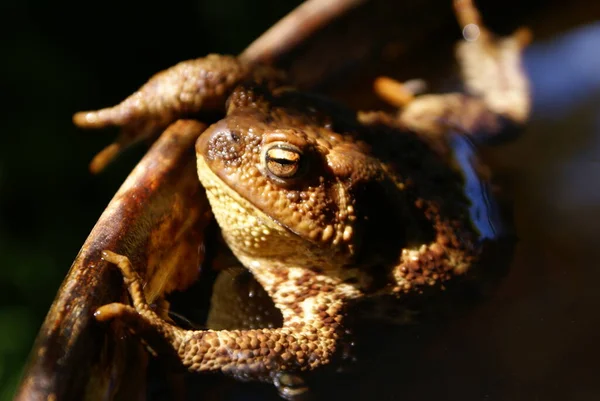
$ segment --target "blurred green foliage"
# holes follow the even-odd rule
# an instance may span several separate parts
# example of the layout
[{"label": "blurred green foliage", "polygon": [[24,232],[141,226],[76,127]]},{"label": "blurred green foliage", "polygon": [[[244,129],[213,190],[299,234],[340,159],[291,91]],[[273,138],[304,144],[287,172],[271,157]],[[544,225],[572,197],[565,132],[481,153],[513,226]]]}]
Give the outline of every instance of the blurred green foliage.
[{"label": "blurred green foliage", "polygon": [[115,132],[108,130],[100,133],[79,131],[71,124],[71,115],[76,111],[114,104],[139,86],[152,74],[185,59],[199,57],[211,52],[236,54],[301,1],[265,0],[254,2],[238,0],[201,1],[117,1],[65,3],[32,0],[27,2],[1,2],[0,13],[9,24],[4,24],[0,42],[1,56],[0,93],[2,97],[2,143],[0,147],[0,401],[11,400],[36,334],[68,268],[105,206],[144,150],[140,149],[129,152],[98,177],[88,173],[87,165],[94,154],[108,144]]}]

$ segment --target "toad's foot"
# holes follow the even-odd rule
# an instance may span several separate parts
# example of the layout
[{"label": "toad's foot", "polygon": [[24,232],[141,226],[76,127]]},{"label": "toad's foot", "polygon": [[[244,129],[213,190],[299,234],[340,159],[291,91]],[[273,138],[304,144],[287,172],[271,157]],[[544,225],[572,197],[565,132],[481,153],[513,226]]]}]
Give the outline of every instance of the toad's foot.
[{"label": "toad's foot", "polygon": [[473,135],[494,136],[511,126],[519,126],[526,122],[530,112],[531,98],[528,80],[522,67],[522,51],[532,38],[528,29],[521,29],[507,38],[497,38],[483,24],[476,8],[471,0],[455,0],[454,5],[457,18],[462,28],[465,39],[458,44],[456,52],[464,83],[466,93],[452,93],[441,95],[426,95],[416,96],[413,89],[388,78],[378,79],[375,84],[375,90],[383,99],[400,108],[399,119],[403,125],[432,138],[443,136],[449,129]]},{"label": "toad's foot", "polygon": [[[135,272],[128,258],[105,250],[103,258],[118,267],[122,273],[134,307],[117,303],[101,306],[94,315],[100,321],[119,319],[125,322],[130,328],[145,331],[152,329],[170,345],[183,364],[191,371],[222,371],[240,378],[266,380],[286,383],[291,380],[281,380],[282,374],[311,370],[329,362],[336,349],[341,335],[341,309],[343,305],[342,298],[325,278],[316,274],[305,273],[300,275],[289,272],[277,272],[279,290],[269,292],[284,316],[283,327],[271,329],[233,330],[185,330],[168,323],[151,309],[144,298],[142,278]],[[291,393],[288,387],[284,392]]]},{"label": "toad's foot", "polygon": [[479,250],[477,244],[477,238],[470,229],[459,220],[448,219],[440,212],[440,207],[436,202],[418,201],[415,206],[422,209],[427,219],[431,221],[436,233],[434,241],[412,249],[408,248],[403,249],[399,262],[393,269],[393,275],[396,284],[394,289],[396,293],[422,292],[426,287],[441,286],[445,282],[455,277],[465,274],[479,257]]},{"label": "toad's foot", "polygon": [[96,156],[90,167],[93,172],[100,171],[111,159],[127,146],[158,134],[169,124],[179,118],[203,111],[222,110],[227,96],[238,83],[246,79],[261,81],[280,78],[278,73],[268,68],[252,67],[232,56],[210,55],[203,58],[182,62],[155,75],[137,91],[119,104],[115,106],[94,111],[77,112],[72,118],[76,125],[83,128],[101,128],[109,126],[121,126],[121,133],[116,142],[106,148]]},{"label": "toad's foot", "polygon": [[458,21],[462,28],[465,40],[460,42],[457,46],[457,58],[461,69],[466,90],[470,94],[481,97],[491,111],[507,118],[516,123],[524,123],[529,116],[531,104],[529,83],[522,66],[521,52],[531,41],[532,33],[526,28],[521,28],[507,38],[498,38],[484,26],[481,20],[481,16],[473,4],[472,0],[454,0],[454,6]]}]

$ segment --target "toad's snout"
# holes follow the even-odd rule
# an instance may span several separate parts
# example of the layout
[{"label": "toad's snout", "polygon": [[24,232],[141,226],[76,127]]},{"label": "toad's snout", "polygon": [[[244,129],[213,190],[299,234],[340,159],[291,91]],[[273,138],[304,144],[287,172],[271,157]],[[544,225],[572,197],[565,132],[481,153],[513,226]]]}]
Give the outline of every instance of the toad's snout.
[{"label": "toad's snout", "polygon": [[[242,135],[234,129],[229,128],[224,120],[214,124],[205,131],[196,142],[196,153],[198,157],[204,158],[207,164],[213,169],[221,167],[238,167],[244,155],[246,145]],[[219,163],[219,167],[214,165]]]}]

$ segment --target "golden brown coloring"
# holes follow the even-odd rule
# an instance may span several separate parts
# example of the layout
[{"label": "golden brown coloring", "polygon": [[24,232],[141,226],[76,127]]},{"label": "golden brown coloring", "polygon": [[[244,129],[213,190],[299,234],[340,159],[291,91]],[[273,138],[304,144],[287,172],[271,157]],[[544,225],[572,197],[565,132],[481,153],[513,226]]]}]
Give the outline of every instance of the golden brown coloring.
[{"label": "golden brown coloring", "polygon": [[[215,56],[183,63],[154,77],[138,92],[114,108],[75,115],[75,121],[81,126],[121,125],[137,139],[182,116],[205,110],[207,106],[226,109],[225,117],[203,132],[196,145],[198,173],[224,238],[236,257],[254,276],[283,314],[283,327],[242,330],[184,330],[165,321],[149,307],[142,292],[143,278],[136,274],[127,258],[107,251],[104,258],[120,267],[134,305],[111,304],[98,309],[98,320],[123,319],[133,327],[154,329],[171,345],[185,366],[194,371],[222,371],[238,377],[277,381],[280,373],[307,371],[328,363],[340,348],[346,307],[357,300],[384,295],[418,292],[466,272],[479,258],[482,245],[480,233],[470,220],[470,201],[463,192],[463,179],[432,143],[449,130],[495,129],[498,116],[521,124],[528,111],[528,88],[520,70],[518,45],[509,53],[497,53],[491,34],[483,29],[482,46],[461,45],[462,60],[500,54],[509,60],[510,75],[517,83],[509,94],[519,99],[516,103],[495,101],[506,98],[503,85],[466,86],[476,94],[409,97],[397,118],[383,113],[357,113],[316,96],[306,94],[280,85],[281,74],[266,67],[247,66],[231,57]],[[462,65],[471,83],[486,77],[487,71],[469,69],[469,65]],[[470,22],[475,11],[469,1],[466,8],[458,8],[459,19]]]}]

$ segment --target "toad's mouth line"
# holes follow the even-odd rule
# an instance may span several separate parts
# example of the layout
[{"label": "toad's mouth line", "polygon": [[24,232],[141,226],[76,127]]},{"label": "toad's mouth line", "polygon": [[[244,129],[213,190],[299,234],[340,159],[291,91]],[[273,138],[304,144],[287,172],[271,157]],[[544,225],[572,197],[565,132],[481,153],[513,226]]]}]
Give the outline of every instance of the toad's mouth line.
[{"label": "toad's mouth line", "polygon": [[202,155],[197,155],[197,173],[200,181],[206,191],[214,215],[222,229],[227,230],[225,220],[221,219],[220,212],[224,207],[219,200],[225,196],[231,200],[230,204],[236,204],[239,212],[245,214],[249,225],[253,225],[252,222],[257,220],[272,230],[282,232],[300,237],[302,236],[289,227],[265,213],[249,200],[242,196],[219,177],[208,165]]}]

